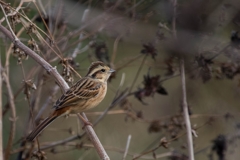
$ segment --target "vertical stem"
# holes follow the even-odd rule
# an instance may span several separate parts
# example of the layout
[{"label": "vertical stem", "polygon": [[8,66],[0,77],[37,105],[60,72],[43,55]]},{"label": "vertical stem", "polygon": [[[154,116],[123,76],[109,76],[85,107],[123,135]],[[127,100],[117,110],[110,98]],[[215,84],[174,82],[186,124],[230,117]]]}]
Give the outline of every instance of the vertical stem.
[{"label": "vertical stem", "polygon": [[10,152],[12,148],[13,141],[15,136],[16,128],[16,112],[15,107],[14,98],[11,87],[9,80],[8,74],[7,76],[5,72],[2,73],[3,77],[4,81],[5,81],[8,94],[9,103],[11,111],[11,119],[10,117],[11,123],[10,133],[9,136],[7,146],[5,150],[5,155],[4,155],[6,160],[8,160],[10,155]]},{"label": "vertical stem", "polygon": [[0,59],[0,160],[3,160],[3,146],[2,139],[3,141],[2,133],[3,135],[2,131],[3,133],[2,122],[2,107],[3,109],[2,104],[3,104],[2,101],[2,69],[1,60],[1,56]]},{"label": "vertical stem", "polygon": [[184,64],[184,60],[183,57],[180,61],[181,80],[182,86],[182,102],[183,112],[185,120],[186,127],[187,131],[187,135],[188,147],[189,160],[194,160],[194,152],[193,147],[192,132],[190,119],[189,114],[187,100],[186,88],[185,73]]},{"label": "vertical stem", "polygon": [[126,145],[124,154],[123,159],[124,160],[125,160],[129,149],[131,139],[131,135],[129,135],[128,138]]},{"label": "vertical stem", "polygon": [[[194,153],[193,146],[192,133],[191,124],[188,109],[187,99],[186,86],[185,75],[184,58],[182,57],[180,57],[180,71],[182,87],[182,99],[183,115],[185,120],[187,135],[188,148],[188,152],[189,160],[194,160]],[[173,0],[172,2],[173,6],[173,11],[172,26],[173,36],[176,41],[177,41],[177,35],[176,24],[177,4],[177,0]]]},{"label": "vertical stem", "polygon": [[175,39],[177,38],[176,25],[176,12],[177,4],[177,0],[173,0],[173,12],[172,25],[172,29],[173,35]]}]

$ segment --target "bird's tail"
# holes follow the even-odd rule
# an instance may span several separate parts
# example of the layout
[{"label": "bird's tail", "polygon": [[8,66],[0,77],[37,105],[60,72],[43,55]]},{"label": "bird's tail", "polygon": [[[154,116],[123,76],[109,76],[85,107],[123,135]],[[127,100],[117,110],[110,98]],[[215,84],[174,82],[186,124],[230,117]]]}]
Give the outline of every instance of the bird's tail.
[{"label": "bird's tail", "polygon": [[27,137],[28,142],[29,141],[33,141],[46,127],[54,120],[58,117],[57,115],[54,115],[50,116],[45,119],[44,120],[44,121],[39,124]]}]

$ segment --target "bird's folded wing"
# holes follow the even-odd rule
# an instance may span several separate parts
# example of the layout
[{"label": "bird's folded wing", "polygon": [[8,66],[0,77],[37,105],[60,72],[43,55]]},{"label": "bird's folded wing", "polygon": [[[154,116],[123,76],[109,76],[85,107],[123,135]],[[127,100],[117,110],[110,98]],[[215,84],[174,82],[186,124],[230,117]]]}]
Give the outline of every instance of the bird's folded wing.
[{"label": "bird's folded wing", "polygon": [[82,78],[76,83],[64,94],[59,98],[53,107],[53,108],[58,109],[69,106],[73,106],[77,104],[82,100],[83,101],[94,97],[98,95],[101,84],[97,82],[90,80],[87,78]]}]

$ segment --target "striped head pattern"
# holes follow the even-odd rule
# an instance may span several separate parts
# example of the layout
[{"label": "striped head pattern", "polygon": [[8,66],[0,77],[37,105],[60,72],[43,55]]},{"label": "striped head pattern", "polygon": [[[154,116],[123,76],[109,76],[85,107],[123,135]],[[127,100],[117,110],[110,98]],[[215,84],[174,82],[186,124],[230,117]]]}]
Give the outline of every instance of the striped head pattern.
[{"label": "striped head pattern", "polygon": [[94,79],[97,79],[103,82],[106,82],[110,76],[113,71],[114,73],[114,70],[109,67],[102,62],[100,61],[96,61],[98,62],[93,62],[89,68],[89,70],[86,76],[90,77]]}]

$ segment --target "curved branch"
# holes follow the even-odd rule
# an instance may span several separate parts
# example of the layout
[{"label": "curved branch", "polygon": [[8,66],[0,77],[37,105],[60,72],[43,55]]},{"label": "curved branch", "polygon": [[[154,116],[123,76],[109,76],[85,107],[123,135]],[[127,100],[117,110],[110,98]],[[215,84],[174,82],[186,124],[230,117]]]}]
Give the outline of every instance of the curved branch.
[{"label": "curved branch", "polygon": [[[54,77],[56,81],[59,85],[64,93],[69,89],[69,86],[68,85],[58,72],[57,73],[56,67],[53,67],[41,57],[25,45],[20,41],[19,40],[15,40],[10,31],[8,31],[5,27],[0,24],[0,31],[10,39],[14,44],[14,45],[22,50],[32,58],[45,69],[49,73]],[[110,159],[107,154],[99,140],[97,136],[95,136],[96,134],[91,126],[86,126],[85,129],[89,137],[93,137],[95,142],[96,141],[99,143],[93,143],[95,148],[99,154],[100,158],[103,160],[110,160]],[[83,114],[84,116],[84,113]]]},{"label": "curved branch", "polygon": [[19,40],[15,40],[11,33],[5,27],[0,24],[0,31],[12,41],[16,47],[20,48],[22,50],[32,58],[45,69],[49,73],[53,76],[58,84],[61,88],[63,93],[65,93],[69,87],[67,83],[65,81],[57,71],[56,67],[53,67],[41,57],[36,53],[33,51]]}]

